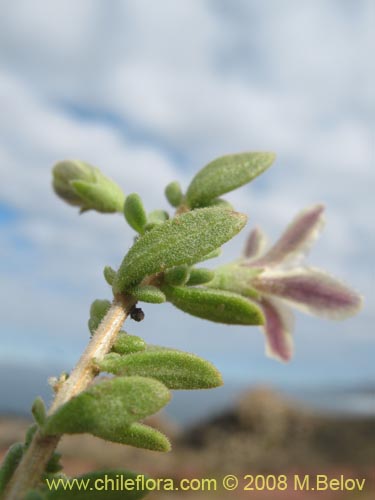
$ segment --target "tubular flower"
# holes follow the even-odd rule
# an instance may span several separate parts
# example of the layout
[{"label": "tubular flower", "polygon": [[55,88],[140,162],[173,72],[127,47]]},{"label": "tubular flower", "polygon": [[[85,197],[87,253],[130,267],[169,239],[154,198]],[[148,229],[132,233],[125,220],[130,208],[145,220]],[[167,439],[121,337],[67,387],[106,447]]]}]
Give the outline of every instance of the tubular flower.
[{"label": "tubular flower", "polygon": [[307,313],[332,319],[344,319],[355,314],[361,309],[362,297],[338,280],[318,269],[301,265],[301,261],[319,235],[324,223],[324,206],[319,204],[301,211],[287,228],[280,238],[268,251],[264,251],[265,237],[259,228],[253,229],[246,243],[243,257],[232,263],[216,269],[214,280],[208,285],[239,293],[258,303],[262,308],[265,318],[265,323],[262,327],[266,338],[266,355],[286,362],[291,359],[293,352],[292,332],[293,328],[293,316],[289,305]]}]

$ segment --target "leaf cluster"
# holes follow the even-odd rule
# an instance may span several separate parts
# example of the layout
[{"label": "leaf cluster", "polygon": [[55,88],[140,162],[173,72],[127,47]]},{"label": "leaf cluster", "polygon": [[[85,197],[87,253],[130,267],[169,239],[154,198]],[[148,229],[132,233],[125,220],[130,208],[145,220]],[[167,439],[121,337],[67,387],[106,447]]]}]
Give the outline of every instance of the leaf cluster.
[{"label": "leaf cluster", "polygon": [[[166,198],[177,211],[173,216],[160,209],[147,213],[141,198],[136,192],[125,196],[120,187],[94,167],[76,160],[59,162],[53,169],[53,187],[57,195],[68,203],[79,207],[81,211],[94,210],[104,213],[122,212],[126,221],[137,234],[134,244],[126,254],[117,270],[106,265],[103,276],[111,288],[114,297],[155,304],[167,301],[188,314],[215,322],[240,325],[259,325],[264,323],[263,314],[257,304],[251,300],[251,294],[244,296],[228,286],[222,291],[212,269],[196,267],[199,263],[218,256],[223,245],[241,231],[247,221],[247,216],[236,211],[221,196],[251,181],[270,166],[274,159],[274,154],[256,152],[224,156],[211,162],[198,172],[184,192],[178,182],[172,182],[165,189]],[[82,433],[89,433],[102,439],[156,451],[170,451],[169,439],[159,431],[145,424],[143,420],[163,408],[171,398],[171,390],[209,389],[222,384],[221,375],[212,364],[196,355],[158,346],[150,346],[141,338],[121,331],[110,352],[101,359],[92,359],[92,368],[98,376],[92,385],[48,415],[40,397],[35,400],[32,411],[36,423],[29,430],[24,443],[18,443],[11,448],[0,471],[0,494],[11,477],[29,444],[36,429],[43,436]],[[91,335],[94,334],[112,306],[110,300],[95,300],[91,306],[88,324]],[[50,492],[39,488],[28,493],[27,500],[57,500],[63,496],[58,491]],[[59,455],[54,453],[45,470],[46,477],[60,477]],[[96,498],[95,492],[63,491],[64,498]],[[142,498],[147,490],[125,494],[121,491],[121,498]],[[131,472],[119,471],[125,477],[133,477]]]}]

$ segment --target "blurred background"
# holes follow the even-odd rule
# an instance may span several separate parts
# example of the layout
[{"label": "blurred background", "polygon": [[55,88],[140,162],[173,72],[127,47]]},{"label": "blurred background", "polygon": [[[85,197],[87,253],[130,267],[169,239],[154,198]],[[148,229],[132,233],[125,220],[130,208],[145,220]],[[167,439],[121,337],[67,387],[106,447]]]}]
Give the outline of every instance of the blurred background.
[{"label": "blurred background", "polygon": [[[185,188],[196,171],[218,155],[249,150],[269,150],[277,152],[276,165],[252,183],[227,197],[238,209],[250,215],[248,229],[256,224],[264,229],[272,242],[301,208],[322,201],[327,206],[327,224],[308,261],[343,279],[366,297],[362,314],[339,324],[297,314],[295,332],[295,357],[287,366],[265,357],[263,333],[257,328],[220,326],[192,318],[168,306],[145,305],[146,321],[127,324],[128,331],[155,343],[194,352],[212,361],[223,372],[224,388],[196,393],[176,393],[163,418],[169,422],[182,442],[193,428],[238,409],[239,396],[244,390],[254,405],[285,404],[284,397],[332,422],[359,422],[372,429],[375,412],[374,383],[374,271],[372,261],[375,249],[373,213],[374,171],[373,135],[371,140],[374,98],[374,75],[369,64],[374,40],[374,2],[370,0],[209,0],[177,2],[170,0],[111,0],[54,0],[2,0],[0,7],[0,276],[0,409],[4,441],[13,437],[6,415],[26,416],[36,394],[52,399],[46,378],[72,368],[88,340],[87,318],[90,305],[95,298],[110,298],[110,291],[101,275],[104,265],[118,266],[134,236],[119,215],[107,216],[89,212],[81,216],[54,196],[51,187],[51,168],[58,159],[77,158],[96,165],[123,187],[125,193],[140,192],[147,209],[168,208],[162,191],[168,182],[178,179]],[[224,247],[221,263],[238,256],[246,237],[246,231]],[[248,464],[276,466],[270,459],[276,448],[262,446],[262,459],[242,455]],[[364,453],[364,465],[375,462],[374,457]],[[324,463],[323,456],[312,452],[316,464]],[[299,458],[315,447],[313,439]],[[283,450],[280,461],[292,467]],[[356,433],[347,450],[359,439]],[[191,459],[181,460],[186,468]]]}]

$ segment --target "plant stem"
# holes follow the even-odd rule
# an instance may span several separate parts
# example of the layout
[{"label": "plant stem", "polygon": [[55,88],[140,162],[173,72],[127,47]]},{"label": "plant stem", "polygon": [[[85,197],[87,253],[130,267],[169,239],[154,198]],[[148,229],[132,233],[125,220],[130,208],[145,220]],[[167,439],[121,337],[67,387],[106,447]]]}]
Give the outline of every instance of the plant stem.
[{"label": "plant stem", "polygon": [[[131,309],[137,302],[131,297],[116,297],[109,310],[91,339],[80,359],[68,378],[59,389],[49,410],[48,414],[52,414],[62,405],[88,387],[97,374],[92,362],[94,358],[100,360],[109,352],[121,328]],[[44,436],[42,431],[37,431],[14,474],[5,492],[4,500],[18,500],[23,499],[27,491],[38,484],[47,464],[62,436]]]}]

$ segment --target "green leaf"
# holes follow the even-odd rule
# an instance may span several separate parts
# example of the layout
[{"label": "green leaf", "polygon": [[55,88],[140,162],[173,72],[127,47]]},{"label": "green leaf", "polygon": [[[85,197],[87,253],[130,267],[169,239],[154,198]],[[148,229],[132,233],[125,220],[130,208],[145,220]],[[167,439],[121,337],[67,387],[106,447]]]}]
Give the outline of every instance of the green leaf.
[{"label": "green leaf", "polygon": [[165,222],[139,238],[125,257],[117,273],[113,286],[114,294],[121,293],[136,285],[145,277],[152,274],[164,271],[169,268],[185,264],[193,264],[237,234],[245,226],[247,218],[244,214],[216,208],[206,208],[186,213]]},{"label": "green leaf", "polygon": [[148,217],[148,221],[144,229],[144,233],[150,231],[167,220],[169,219],[169,215],[166,211],[162,210],[156,210],[154,211],[149,213]]},{"label": "green leaf", "polygon": [[62,466],[60,462],[61,456],[61,454],[57,452],[54,452],[52,456],[48,462],[45,471],[48,473],[56,473],[62,470]]},{"label": "green leaf", "polygon": [[182,203],[183,199],[183,195],[180,184],[176,181],[174,181],[167,185],[165,189],[165,195],[168,201],[173,207],[177,207]]},{"label": "green leaf", "polygon": [[264,324],[264,317],[260,307],[250,300],[234,293],[225,291],[207,288],[181,287],[172,287],[165,284],[162,288],[170,302],[178,308],[185,312],[195,316],[215,322],[228,324],[251,325],[260,325]]},{"label": "green leaf", "polygon": [[88,322],[88,326],[91,334],[94,334],[99,325],[107,313],[111,306],[110,301],[106,300],[102,300],[96,299],[92,304],[90,310],[90,318]]},{"label": "green leaf", "polygon": [[36,490],[29,490],[23,500],[45,500],[48,498],[45,496],[45,492],[43,495],[40,491]]},{"label": "green leaf", "polygon": [[140,337],[132,335],[130,335],[125,332],[120,332],[112,348],[112,351],[121,354],[128,354],[145,350],[146,348],[146,344],[144,340]]},{"label": "green leaf", "polygon": [[[51,489],[47,494],[46,500],[63,500],[67,499],[84,500],[100,500],[104,499],[113,500],[139,500],[145,497],[153,489],[147,486],[148,476],[141,474],[124,470],[109,470],[107,471],[95,471],[69,480],[72,487],[64,489],[62,485],[56,490]],[[62,483],[64,484],[68,483],[68,481]]]},{"label": "green leaf", "polygon": [[154,286],[150,285],[143,285],[141,286],[137,286],[128,291],[129,293],[138,300],[148,303],[160,304],[166,301],[166,298],[163,292],[158,288]]},{"label": "green leaf", "polygon": [[171,449],[171,445],[167,437],[159,431],[151,427],[141,423],[134,423],[126,428],[121,436],[121,440],[116,442],[144,449],[161,452],[169,452]]},{"label": "green leaf", "polygon": [[190,273],[190,277],[186,284],[188,285],[186,286],[194,286],[199,285],[210,282],[214,277],[215,276],[215,272],[213,270],[205,268],[193,268]]},{"label": "green leaf", "polygon": [[144,233],[152,231],[153,229],[161,224],[161,222],[153,222],[151,223],[147,223],[144,229]]},{"label": "green leaf", "polygon": [[188,281],[190,273],[190,266],[182,265],[184,266],[178,266],[167,270],[164,275],[165,282],[171,285],[183,285]]},{"label": "green leaf", "polygon": [[107,283],[111,286],[112,286],[114,280],[116,275],[116,271],[112,268],[109,266],[105,266],[104,270],[103,271],[104,277]]},{"label": "green leaf", "polygon": [[204,261],[219,257],[220,256],[222,252],[221,248],[218,248],[210,252],[198,261],[199,262],[204,262]]},{"label": "green leaf", "polygon": [[44,402],[42,398],[41,397],[37,397],[34,401],[33,405],[32,406],[32,413],[37,424],[42,428],[44,424],[46,419],[46,410]]},{"label": "green leaf", "polygon": [[216,368],[209,362],[199,357],[192,354],[173,350],[164,349],[157,351],[151,350],[126,356],[122,356],[114,353],[106,355],[103,360],[97,363],[101,370],[118,375],[134,376],[135,375],[152,377],[162,382],[170,389],[206,389],[220,386],[223,382],[220,374]]},{"label": "green leaf", "polygon": [[254,288],[252,284],[253,280],[264,270],[261,268],[254,268],[243,265],[237,261],[236,262],[218,267],[215,271],[214,279],[207,284],[208,287],[218,289],[230,291],[250,298],[259,299],[259,293]]},{"label": "green leaf", "polygon": [[251,181],[269,167],[273,162],[276,156],[272,153],[260,152],[251,152],[239,154],[229,155],[218,158],[208,164],[201,170],[197,174],[193,179],[188,188],[186,195],[186,199],[190,207],[194,208],[207,205],[210,201]]},{"label": "green leaf", "polygon": [[137,193],[133,193],[128,195],[125,201],[124,208],[124,212],[125,218],[129,225],[136,231],[141,234],[143,234],[145,226],[147,223],[147,215],[140,197]]},{"label": "green leaf", "polygon": [[81,212],[82,212],[92,209],[102,213],[109,213],[122,212],[125,199],[125,196],[119,186],[109,179],[102,175],[99,176],[96,183],[89,183],[84,181],[78,180],[71,181],[70,183],[75,192],[82,199],[81,208]]},{"label": "green leaf", "polygon": [[21,460],[23,455],[24,447],[22,443],[14,443],[9,449],[5,457],[1,468],[0,469],[0,493],[3,492],[7,484],[11,478],[13,474]]},{"label": "green leaf", "polygon": [[38,425],[34,424],[33,424],[26,430],[25,439],[25,443],[24,445],[26,450],[28,448],[35,434],[35,433],[38,429]]},{"label": "green leaf", "polygon": [[233,210],[233,206],[227,201],[221,198],[216,198],[212,200],[205,206],[219,206],[223,208],[226,208],[230,210]]},{"label": "green leaf", "polygon": [[183,351],[176,349],[170,347],[157,345],[151,344],[147,344],[146,349],[146,351],[153,352],[170,351],[179,352],[183,352]]},{"label": "green leaf", "polygon": [[61,434],[90,433],[98,437],[115,442],[122,442],[122,437],[126,432],[126,428],[137,421],[155,413],[168,403],[170,396],[169,390],[159,381],[150,378],[136,377],[118,377],[100,382],[92,386],[67,402],[48,418],[44,427],[44,433],[50,435]]},{"label": "green leaf", "polygon": [[148,214],[147,221],[152,224],[154,223],[156,224],[160,224],[164,222],[169,219],[169,213],[163,210],[154,210]]}]

